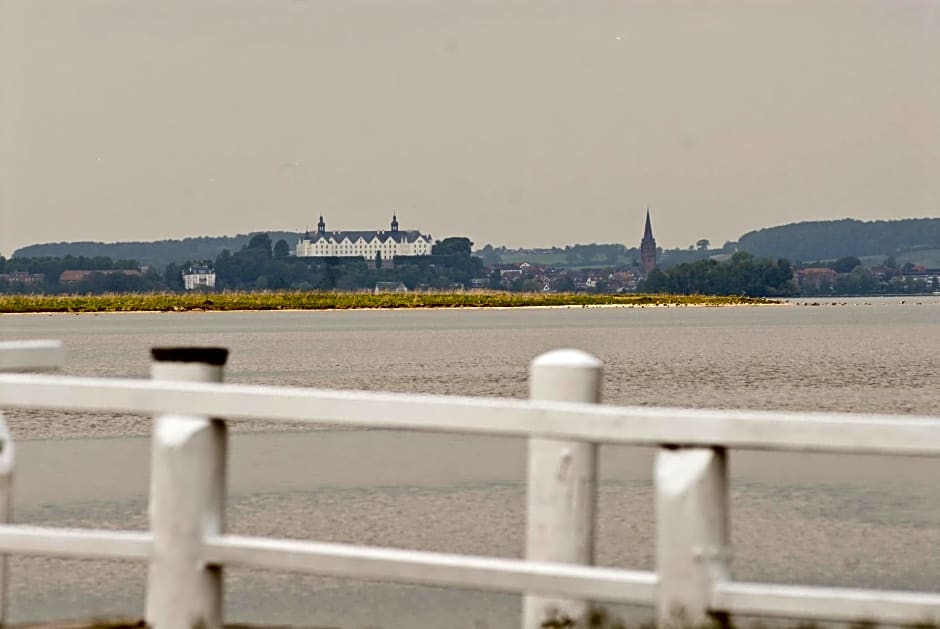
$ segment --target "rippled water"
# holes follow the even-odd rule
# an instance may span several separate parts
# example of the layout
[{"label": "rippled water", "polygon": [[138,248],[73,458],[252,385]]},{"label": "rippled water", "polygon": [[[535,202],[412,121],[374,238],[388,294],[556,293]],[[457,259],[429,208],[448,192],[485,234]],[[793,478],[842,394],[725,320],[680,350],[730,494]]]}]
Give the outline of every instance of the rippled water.
[{"label": "rippled water", "polygon": [[[592,352],[605,362],[603,394],[606,403],[940,414],[940,299],[846,300],[843,305],[742,308],[624,308],[18,316],[0,318],[0,338],[62,338],[69,352],[68,374],[146,376],[150,345],[219,344],[232,350],[226,378],[231,381],[338,388],[507,396],[526,396],[526,365],[541,352],[566,345]],[[272,425],[255,425],[233,438],[229,527],[238,532],[518,557],[522,547],[524,444],[519,440],[365,431],[270,432]],[[732,454],[734,570],[738,578],[787,582],[934,589],[940,580],[940,510],[939,461],[924,459],[737,453]],[[16,412],[8,418],[19,444],[17,511],[19,521],[144,528],[147,475],[147,418]],[[233,571],[227,585],[230,619],[353,626],[516,627],[519,602],[515,597]],[[141,613],[143,584],[140,565],[19,558],[14,562],[12,617],[22,619],[114,612]],[[653,537],[649,449],[604,447],[599,524],[599,562],[643,569],[652,567]]]}]

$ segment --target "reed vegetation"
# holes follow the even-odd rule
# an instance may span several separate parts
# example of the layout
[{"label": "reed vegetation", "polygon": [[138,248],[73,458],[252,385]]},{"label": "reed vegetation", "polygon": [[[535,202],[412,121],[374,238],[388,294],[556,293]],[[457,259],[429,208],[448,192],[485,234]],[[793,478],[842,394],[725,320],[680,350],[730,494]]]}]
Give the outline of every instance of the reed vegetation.
[{"label": "reed vegetation", "polygon": [[778,303],[768,299],[730,296],[621,294],[617,295],[569,293],[553,294],[467,291],[391,294],[328,292],[237,292],[182,294],[164,293],[84,295],[0,295],[0,313],[74,313],[224,311],[305,310],[385,309],[439,308],[600,306],[713,306]]}]

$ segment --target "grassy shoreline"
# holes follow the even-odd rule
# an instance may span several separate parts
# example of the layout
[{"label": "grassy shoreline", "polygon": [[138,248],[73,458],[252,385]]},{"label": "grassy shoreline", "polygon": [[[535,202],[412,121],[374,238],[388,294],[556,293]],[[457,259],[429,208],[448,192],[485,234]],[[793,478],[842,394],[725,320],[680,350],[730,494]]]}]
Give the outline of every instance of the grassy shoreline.
[{"label": "grassy shoreline", "polygon": [[530,293],[470,292],[387,294],[309,292],[272,292],[264,293],[226,292],[213,294],[124,294],[88,295],[0,295],[0,314],[29,313],[169,312],[208,311],[325,310],[367,309],[486,308],[586,306],[718,306],[771,304],[780,303],[773,300],[731,296],[669,295],[542,294]]}]

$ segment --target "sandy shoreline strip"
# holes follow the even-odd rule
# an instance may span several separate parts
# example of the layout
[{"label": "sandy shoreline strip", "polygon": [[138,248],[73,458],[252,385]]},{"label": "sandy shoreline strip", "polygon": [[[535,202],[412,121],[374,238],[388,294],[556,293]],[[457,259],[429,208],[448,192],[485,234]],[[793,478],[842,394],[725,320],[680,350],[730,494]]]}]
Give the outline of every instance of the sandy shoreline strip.
[{"label": "sandy shoreline strip", "polygon": [[776,301],[759,303],[679,303],[671,302],[652,304],[573,304],[498,306],[433,306],[387,307],[323,308],[277,308],[231,309],[221,310],[194,308],[175,310],[131,310],[63,312],[59,311],[39,311],[6,313],[0,312],[0,316],[28,316],[127,315],[150,314],[182,315],[191,314],[261,313],[329,312],[334,313],[365,311],[379,312],[384,311],[453,311],[476,310],[520,310],[543,309],[589,309],[612,308],[637,309],[656,308],[718,308],[741,307],[791,306],[800,305],[790,302]]}]

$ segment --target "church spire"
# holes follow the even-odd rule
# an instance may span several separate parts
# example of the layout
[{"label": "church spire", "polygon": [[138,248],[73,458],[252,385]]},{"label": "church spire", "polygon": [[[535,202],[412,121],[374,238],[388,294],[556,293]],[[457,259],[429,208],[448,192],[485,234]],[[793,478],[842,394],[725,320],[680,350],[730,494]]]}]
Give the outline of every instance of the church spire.
[{"label": "church spire", "polygon": [[644,233],[643,240],[653,239],[651,224],[650,213],[649,208],[647,208],[645,228]]},{"label": "church spire", "polygon": [[325,234],[326,228],[325,222],[323,217],[324,216],[320,215],[318,224],[317,225],[317,233],[320,234]]},{"label": "church spire", "polygon": [[393,214],[393,218],[391,224],[391,231],[393,234],[398,233],[399,229],[399,225],[396,214]]},{"label": "church spire", "polygon": [[646,218],[644,233],[641,243],[640,249],[641,259],[641,269],[643,274],[646,275],[656,267],[656,242],[653,236],[649,209],[648,207]]}]

